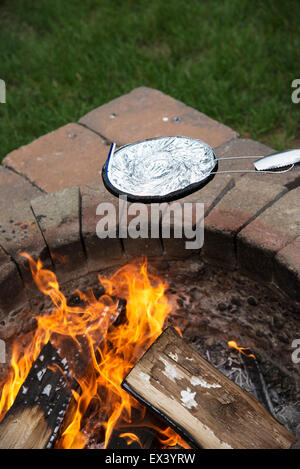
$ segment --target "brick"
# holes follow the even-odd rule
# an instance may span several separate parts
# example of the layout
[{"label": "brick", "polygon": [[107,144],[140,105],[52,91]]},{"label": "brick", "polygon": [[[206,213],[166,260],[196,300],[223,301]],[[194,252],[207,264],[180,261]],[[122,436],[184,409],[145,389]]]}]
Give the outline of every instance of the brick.
[{"label": "brick", "polygon": [[250,177],[244,177],[236,181],[235,187],[227,193],[205,219],[205,241],[203,250],[203,254],[206,260],[231,267],[235,267],[236,263],[235,240],[237,233],[253,219],[254,217],[277,197],[287,191],[283,186],[275,184],[270,184],[255,180]]},{"label": "brick", "polygon": [[275,257],[274,270],[274,280],[277,285],[286,293],[292,298],[300,302],[300,235],[293,242],[289,244],[278,252]]},{"label": "brick", "polygon": [[[228,175],[216,175],[208,184],[201,189],[179,200],[179,202],[183,204],[187,202],[190,203],[204,203],[204,216],[207,216],[212,209],[233,186],[235,181]],[[191,255],[195,254],[194,250],[186,249],[186,241],[188,241],[185,237],[181,238],[174,238],[175,227],[172,223],[171,228],[171,235],[170,239],[164,238],[162,239],[164,251],[164,255],[166,258],[177,259],[188,257]],[[195,221],[193,225],[195,229],[195,224],[200,222],[200,220]]]},{"label": "brick", "polygon": [[4,210],[8,207],[20,201],[29,201],[33,198],[36,197],[42,193],[42,191],[33,185],[27,180],[23,177],[9,169],[3,166],[0,166],[0,211]]},{"label": "brick", "polygon": [[[240,159],[232,160],[230,159],[219,162],[219,171],[224,171],[228,170],[232,171],[241,170],[254,170],[253,161],[261,157],[269,155],[277,151],[265,145],[250,139],[241,139],[237,138],[223,144],[215,149],[216,154],[218,158],[226,158],[240,156],[257,156],[257,158],[251,159]],[[279,184],[291,187],[296,184],[300,176],[300,168],[294,168],[293,170],[285,173],[269,174],[257,173],[251,174],[251,178],[268,183]],[[233,173],[230,175],[236,179],[238,179],[243,176],[243,173]]]},{"label": "brick", "polygon": [[238,262],[240,267],[243,272],[252,277],[266,281],[271,281],[273,277],[274,265],[274,258],[275,254],[300,235],[300,212],[299,208],[300,192],[300,188],[297,188],[287,193],[261,214],[239,233],[237,239],[237,246]]},{"label": "brick", "polygon": [[[84,185],[81,190],[82,204],[82,234],[87,255],[88,265],[89,272],[97,271],[104,268],[125,263],[127,259],[123,252],[121,243],[118,238],[119,222],[119,202],[118,198],[110,194],[104,187],[102,181]],[[96,230],[98,222],[104,217],[96,214],[97,206],[103,202],[112,204],[115,208],[116,219],[113,215],[111,222],[113,225],[117,219],[116,228],[116,238],[108,238],[100,239],[97,235]]]},{"label": "brick", "polygon": [[87,267],[86,260],[81,240],[80,227],[80,195],[78,187],[73,187],[54,193],[41,196],[31,201],[32,208],[39,225],[50,251],[52,259],[59,281],[67,281],[70,279],[77,278],[87,273]]},{"label": "brick", "polygon": [[[25,334],[36,329],[36,318],[32,314],[32,310],[29,303],[26,303],[22,308],[17,311],[11,311],[11,313],[3,318],[0,322],[0,339],[4,340],[7,344],[6,351],[6,356],[7,364],[8,366],[11,359],[11,345],[19,334]],[[1,363],[0,366],[0,381],[1,379],[1,374],[3,367],[1,371]]]},{"label": "brick", "polygon": [[21,174],[25,175],[28,179],[46,192],[56,192],[68,187],[79,186],[85,183],[99,179],[100,177],[99,173],[107,157],[109,147],[99,136],[80,125],[72,123],[60,128],[35,140],[31,143],[16,150],[8,154],[4,160],[4,164],[12,168]]},{"label": "brick", "polygon": [[12,257],[19,267],[22,278],[26,286],[29,290],[29,295],[36,295],[39,291],[34,284],[29,267],[28,261],[20,254],[25,251],[35,259],[40,258],[47,269],[52,267],[51,258],[50,260],[48,248],[44,240],[41,232],[37,224],[29,203],[25,202],[21,202],[10,207],[6,210],[2,210],[0,216],[0,246]]},{"label": "brick", "polygon": [[[151,217],[151,206],[146,204],[137,204],[127,203],[127,206],[122,215],[121,222],[123,225],[128,227],[127,232],[127,237],[122,240],[126,256],[130,259],[147,256],[149,259],[162,256],[163,254],[162,244],[160,238],[152,237],[151,228],[151,219],[153,223],[153,217]],[[131,226],[135,235],[139,237],[133,238],[130,234],[131,231],[132,233]],[[159,237],[159,228],[160,216],[158,216],[158,235]]]},{"label": "brick", "polygon": [[217,174],[208,184],[199,190],[179,200],[183,202],[198,202],[204,204],[204,208],[205,216],[211,211],[224,196],[229,190],[233,188],[235,183],[233,178],[229,175],[219,175]]},{"label": "brick", "polygon": [[218,146],[238,135],[233,130],[217,122],[198,111],[157,90],[145,87],[135,89],[129,93],[99,107],[82,117],[79,122],[103,136],[107,139],[121,145],[149,138],[165,136],[173,136],[182,135],[200,139],[213,146]]},{"label": "brick", "polygon": [[13,311],[20,308],[26,304],[27,300],[25,292],[24,285],[15,264],[7,254],[0,247],[0,323],[4,319]]},{"label": "brick", "polygon": [[[181,259],[193,256],[198,255],[203,244],[203,231],[204,207],[200,206],[198,210],[196,203],[192,202],[183,202],[181,200],[172,202],[166,206],[165,210],[162,210],[161,226],[162,234],[162,240],[164,252],[164,259]],[[189,207],[185,206],[189,203]]]}]

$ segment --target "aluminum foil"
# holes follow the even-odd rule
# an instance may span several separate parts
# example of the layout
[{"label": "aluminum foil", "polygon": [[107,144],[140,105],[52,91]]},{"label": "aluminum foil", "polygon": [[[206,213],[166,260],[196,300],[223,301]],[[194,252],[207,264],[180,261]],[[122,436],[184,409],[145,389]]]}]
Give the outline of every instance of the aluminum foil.
[{"label": "aluminum foil", "polygon": [[136,196],[164,196],[184,188],[194,183],[198,183],[207,178],[216,165],[215,155],[213,149],[202,141],[185,137],[163,137],[143,141],[121,147],[112,154],[107,165],[107,177],[109,181],[117,190]]}]

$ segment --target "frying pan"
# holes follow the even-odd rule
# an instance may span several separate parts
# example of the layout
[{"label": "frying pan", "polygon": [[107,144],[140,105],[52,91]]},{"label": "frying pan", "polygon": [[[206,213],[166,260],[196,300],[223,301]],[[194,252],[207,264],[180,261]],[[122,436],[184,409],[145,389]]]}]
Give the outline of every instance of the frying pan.
[{"label": "frying pan", "polygon": [[[182,136],[174,137],[161,137],[144,140],[117,148],[115,142],[111,145],[108,157],[102,169],[102,176],[105,187],[116,196],[126,195],[128,200],[133,202],[152,203],[169,202],[186,196],[202,188],[211,181],[216,174],[243,172],[270,173],[280,173],[292,170],[294,165],[300,162],[300,149],[288,150],[261,158],[257,156],[248,156],[217,158],[213,149],[206,143],[200,140]],[[250,170],[240,170],[218,171],[218,160],[243,159],[243,158],[257,160],[253,162],[254,169]]]}]

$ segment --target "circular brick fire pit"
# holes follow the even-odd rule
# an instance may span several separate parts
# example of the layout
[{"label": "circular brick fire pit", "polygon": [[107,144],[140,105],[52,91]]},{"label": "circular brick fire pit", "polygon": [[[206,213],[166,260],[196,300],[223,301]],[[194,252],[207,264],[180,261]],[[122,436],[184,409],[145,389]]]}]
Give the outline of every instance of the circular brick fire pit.
[{"label": "circular brick fire pit", "polygon": [[[100,174],[112,140],[119,146],[146,138],[170,135],[184,135],[205,141],[214,148],[218,157],[271,154],[273,150],[255,141],[239,138],[236,132],[158,91],[147,88],[139,88],[90,112],[77,123],[71,123],[16,150],[6,156],[0,169],[0,338],[9,344],[16,335],[33,327],[29,312],[39,313],[49,307],[32,280],[27,261],[20,255],[24,251],[36,259],[40,258],[45,266],[55,271],[63,292],[69,297],[76,288],[83,290],[98,283],[97,273],[114,269],[140,256],[147,256],[150,265],[164,277],[167,271],[171,282],[183,271],[181,285],[191,284],[185,294],[191,295],[201,310],[210,310],[215,319],[199,320],[199,333],[208,338],[207,330],[224,341],[226,332],[234,331],[235,337],[250,341],[246,344],[262,352],[267,343],[272,361],[293,376],[293,398],[299,399],[299,366],[291,362],[292,341],[300,337],[300,209],[299,170],[279,175],[218,175],[203,189],[179,201],[182,202],[201,201],[205,208],[205,236],[203,249],[196,252],[185,249],[184,239],[119,239],[100,239],[96,234],[97,217],[96,208],[102,202],[111,202],[119,212],[118,200],[105,189]],[[244,160],[226,162],[226,169],[250,169],[251,162]],[[189,309],[177,302],[173,318],[178,319],[185,322],[184,311]],[[177,301],[181,289],[179,280],[175,288]],[[190,337],[195,341],[195,322]],[[187,321],[184,325],[189,336],[189,326]]]}]

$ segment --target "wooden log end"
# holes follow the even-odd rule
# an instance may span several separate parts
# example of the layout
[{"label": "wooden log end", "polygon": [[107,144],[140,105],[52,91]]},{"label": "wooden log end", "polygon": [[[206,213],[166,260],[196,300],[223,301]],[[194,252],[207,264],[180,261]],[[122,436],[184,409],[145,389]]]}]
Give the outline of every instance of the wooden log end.
[{"label": "wooden log end", "polygon": [[288,449],[296,438],[279,423],[273,417],[257,400],[230,380],[205,360],[189,345],[178,335],[174,328],[168,327],[152,345],[130,372],[123,382],[122,387],[150,409],[166,420],[171,426],[194,446],[201,448],[217,449]]}]

